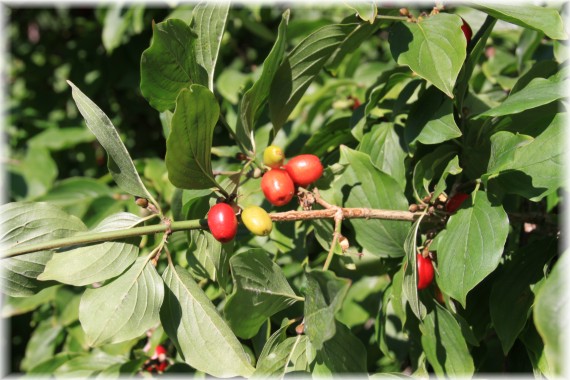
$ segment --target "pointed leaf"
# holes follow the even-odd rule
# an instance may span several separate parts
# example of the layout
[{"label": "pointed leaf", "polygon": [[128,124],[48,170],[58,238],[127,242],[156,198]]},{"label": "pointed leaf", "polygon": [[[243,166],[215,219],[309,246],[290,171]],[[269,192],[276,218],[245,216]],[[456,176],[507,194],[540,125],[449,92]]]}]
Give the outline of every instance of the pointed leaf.
[{"label": "pointed leaf", "polygon": [[548,363],[552,365],[554,374],[561,377],[568,365],[566,361],[567,345],[566,337],[570,331],[569,319],[561,316],[568,316],[570,311],[570,299],[567,289],[567,275],[570,270],[570,251],[566,250],[556,263],[550,275],[537,293],[536,298],[534,312],[534,322],[538,331],[544,342],[545,346],[545,352]]},{"label": "pointed leaf", "polygon": [[[501,132],[501,140],[493,139],[493,157],[503,154],[500,160],[495,159],[493,170],[482,176],[484,182],[498,176],[501,185],[506,188],[508,192],[519,194],[535,201],[539,200],[548,194],[558,189],[563,183],[563,166],[564,146],[563,141],[565,114],[559,113],[554,118],[551,123],[543,132],[530,142],[526,138],[523,144],[520,143],[521,139],[512,133],[505,143],[505,132]],[[520,173],[526,179],[531,180],[518,185],[502,179]]]},{"label": "pointed leaf", "polygon": [[143,95],[152,107],[161,112],[173,109],[179,92],[193,83],[207,85],[207,76],[204,69],[197,64],[195,52],[196,36],[184,21],[176,19],[171,19],[153,25],[153,36],[151,44],[141,55],[141,77],[140,88]]},{"label": "pointed leaf", "polygon": [[[127,239],[123,241],[111,241],[56,253],[47,264],[44,272],[37,279],[42,280],[54,280],[63,283],[78,286],[83,286],[103,281],[117,276],[124,272],[136,259],[139,252],[138,239]],[[131,228],[142,222],[142,218],[130,213],[123,212],[108,217],[90,232],[104,232]]]},{"label": "pointed leaf", "polygon": [[499,106],[492,108],[476,117],[476,118],[485,117],[494,117],[515,114],[530,109],[542,106],[563,98],[566,96],[567,81],[567,77],[555,75],[547,79],[543,78],[536,78],[530,81],[530,83],[520,90],[506,98]]},{"label": "pointed leaf", "polygon": [[[0,205],[0,213],[2,217],[0,221],[0,246],[5,249],[26,245],[45,242],[51,240],[68,237],[85,231],[86,227],[79,219],[64,212],[60,208],[47,203],[30,203],[19,202]],[[46,263],[51,259],[53,251],[41,251],[0,260],[0,277],[3,281],[2,292],[14,297],[28,297],[47,287],[54,285],[54,282],[43,282],[36,279],[44,271]]]},{"label": "pointed leaf", "polygon": [[148,258],[140,257],[129,270],[112,282],[102,287],[93,289],[87,289],[80,300],[79,319],[87,337],[89,345],[98,346],[107,343],[116,343],[126,341],[141,336],[147,330],[157,325],[159,321],[159,312],[164,296],[164,289],[162,280]]},{"label": "pointed leaf", "polygon": [[437,146],[436,149],[422,157],[417,163],[413,172],[413,181],[412,183],[415,197],[417,201],[421,201],[426,196],[432,192],[431,184],[435,179],[439,179],[438,184],[445,173],[445,170],[449,164],[454,158],[456,151],[455,147],[447,145]]},{"label": "pointed leaf", "polygon": [[84,94],[71,82],[66,81],[72,88],[72,96],[80,112],[84,118],[87,126],[96,137],[99,142],[106,151],[109,157],[108,164],[108,168],[114,180],[121,189],[126,192],[133,195],[145,198],[152,199],[152,196],[148,192],[141,180],[132,160],[117,131],[110,120],[101,109]]},{"label": "pointed leaf", "polygon": [[302,41],[293,49],[279,68],[273,80],[270,91],[269,98],[270,117],[276,132],[286,123],[287,119],[313,80],[317,76],[328,59],[350,32],[356,27],[353,23],[348,25],[327,25],[314,32]]},{"label": "pointed leaf", "polygon": [[338,312],[347,293],[350,285],[350,280],[337,277],[334,273],[327,271],[314,270],[306,274],[307,280],[305,295],[304,313],[305,317],[305,332],[312,344],[317,349],[322,348],[323,343],[334,336],[336,332],[335,325],[335,313]]},{"label": "pointed leaf", "polygon": [[530,4],[526,4],[523,6],[518,5],[513,5],[506,3],[490,3],[482,4],[479,2],[473,4],[478,9],[496,18],[524,27],[544,32],[548,36],[553,39],[566,39],[567,35],[564,29],[563,21],[560,15],[556,9],[543,7]]},{"label": "pointed leaf", "polygon": [[160,318],[165,331],[176,346],[186,363],[198,370],[212,376],[225,378],[238,376],[247,377],[253,373],[253,369],[243,348],[227,324],[218,313],[215,307],[201,289],[184,269],[168,266],[163,275],[164,283],[166,287],[166,297],[160,312]]},{"label": "pointed leaf", "polygon": [[473,375],[475,369],[474,364],[460,326],[449,311],[438,304],[435,304],[433,309],[426,317],[420,326],[422,347],[430,364],[438,377],[446,377],[450,376],[455,378]]},{"label": "pointed leaf", "polygon": [[470,198],[465,201],[465,205],[473,204],[471,207],[459,209],[448,221],[445,234],[438,245],[438,263],[439,279],[438,283],[444,293],[449,295],[457,300],[465,307],[467,293],[490,274],[499,264],[509,230],[509,221],[506,213],[501,205],[493,205],[487,198],[486,192],[477,192],[474,199]]},{"label": "pointed leaf", "polygon": [[451,99],[445,97],[443,93],[434,87],[430,87],[412,107],[404,129],[407,144],[414,150],[418,142],[424,144],[429,145],[438,144],[461,136],[462,134],[455,121],[453,113],[453,104]]},{"label": "pointed leaf", "polygon": [[255,140],[253,135],[253,131],[261,110],[266,103],[274,77],[283,59],[287,43],[287,27],[290,15],[290,11],[288,10],[283,13],[281,21],[279,25],[277,38],[271,51],[263,63],[262,73],[254,84],[243,96],[240,104],[238,122],[236,128],[237,137],[242,144],[249,150],[254,151]]},{"label": "pointed leaf", "polygon": [[227,300],[224,309],[226,319],[236,335],[245,339],[253,337],[267,318],[291,305],[302,298],[296,295],[290,286],[281,268],[269,258],[267,253],[260,249],[256,249],[243,252],[233,256],[230,260],[231,271],[235,286],[235,291]]},{"label": "pointed leaf", "polygon": [[427,311],[425,305],[421,302],[418,291],[417,255],[417,240],[418,232],[421,221],[425,215],[424,213],[418,220],[416,220],[410,229],[404,246],[406,251],[406,257],[403,265],[404,267],[403,286],[403,291],[413,313],[421,320],[426,316]]},{"label": "pointed leaf", "polygon": [[342,373],[365,373],[367,370],[367,354],[366,349],[362,343],[346,326],[339,322],[336,322],[336,332],[333,338],[326,341],[323,345],[322,349],[316,351],[315,360],[312,364],[312,371],[313,375],[318,377],[325,376],[329,377],[333,374]]},{"label": "pointed leaf", "polygon": [[214,129],[220,113],[219,106],[213,94],[206,88],[200,85],[193,85],[189,88],[181,90],[176,102],[176,106],[171,125],[171,132],[167,140],[166,164],[170,181],[177,187],[187,189],[205,189],[219,186],[213,176],[211,161],[211,151]]},{"label": "pointed leaf", "polygon": [[534,242],[514,253],[511,260],[506,262],[504,271],[494,282],[489,302],[491,319],[496,332],[500,340],[505,355],[509,352],[515,341],[527,323],[534,300],[534,296],[531,287],[544,277],[543,269],[545,264],[556,254],[557,241],[553,239],[543,239]]},{"label": "pointed leaf", "polygon": [[[207,86],[213,92],[213,82],[215,68],[229,10],[229,1],[215,1],[217,2],[202,1],[196,5],[192,13],[193,21],[193,25],[192,29],[197,33],[197,39],[195,49],[195,58],[197,63],[207,72],[208,79]],[[203,82],[196,82],[201,84]]]},{"label": "pointed leaf", "polygon": [[[345,171],[333,184],[337,198],[337,204],[341,204],[345,207],[367,207],[377,209],[408,210],[408,204],[398,183],[391,177],[373,166],[368,155],[350,149],[342,145],[340,149],[341,155],[340,163],[349,165]],[[374,255],[382,257],[400,257],[404,255],[404,243],[408,228],[405,223],[398,221],[354,219],[350,221],[356,232],[356,240],[361,246]]]},{"label": "pointed leaf", "polygon": [[357,13],[358,17],[365,21],[367,21],[372,24],[375,20],[378,13],[378,10],[375,1],[352,1],[350,2],[345,2],[346,5],[351,8]]},{"label": "pointed leaf", "polygon": [[444,92],[448,97],[453,98],[453,89],[454,85],[466,56],[466,42],[465,37],[461,29],[462,21],[459,16],[445,13],[439,13],[418,22],[399,22],[392,27],[389,40],[391,52],[394,58],[399,64],[409,66],[412,70]]},{"label": "pointed leaf", "polygon": [[369,155],[371,160],[375,167],[388,174],[396,180],[402,189],[406,187],[406,166],[405,161],[407,154],[401,141],[403,132],[402,128],[392,123],[381,123],[374,126],[371,131],[363,136],[358,150]]},{"label": "pointed leaf", "polygon": [[307,336],[303,335],[299,335],[296,337],[289,337],[268,351],[267,355],[260,357],[255,371],[252,377],[256,379],[262,378],[269,379],[282,378],[287,372],[309,372],[309,365],[306,352],[309,341]]}]

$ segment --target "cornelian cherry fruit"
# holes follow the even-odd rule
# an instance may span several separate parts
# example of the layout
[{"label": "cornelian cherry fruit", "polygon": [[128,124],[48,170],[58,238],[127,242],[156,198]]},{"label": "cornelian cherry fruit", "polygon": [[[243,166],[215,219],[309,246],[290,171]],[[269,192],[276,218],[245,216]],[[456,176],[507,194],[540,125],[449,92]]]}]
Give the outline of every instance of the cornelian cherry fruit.
[{"label": "cornelian cherry fruit", "polygon": [[288,203],[293,197],[295,191],[293,182],[287,171],[280,169],[271,169],[264,174],[261,181],[261,188],[267,200],[272,204],[276,206],[282,206]]},{"label": "cornelian cherry fruit", "polygon": [[208,226],[215,239],[223,243],[231,241],[235,236],[237,232],[237,227],[238,225],[237,218],[232,207],[226,203],[219,203],[213,206],[212,206],[207,215]]},{"label": "cornelian cherry fruit", "polygon": [[434,270],[431,259],[428,257],[424,258],[421,254],[417,254],[417,263],[418,285],[418,289],[421,290],[426,288],[430,285],[433,280],[434,274]]},{"label": "cornelian cherry fruit", "polygon": [[469,196],[469,194],[463,193],[456,193],[454,196],[449,199],[446,205],[446,211],[451,213],[456,211]]},{"label": "cornelian cherry fruit", "polygon": [[295,185],[305,187],[319,179],[323,172],[323,167],[319,159],[316,155],[308,154],[304,154],[291,158],[285,166],[285,169],[291,178]]},{"label": "cornelian cherry fruit", "polygon": [[463,23],[461,27],[467,41],[467,45],[469,45],[471,41],[473,33],[471,28],[469,24],[462,18]]},{"label": "cornelian cherry fruit", "polygon": [[259,236],[265,236],[269,235],[272,230],[272,221],[269,215],[263,208],[256,206],[249,206],[244,208],[241,214],[241,219],[244,224],[248,229],[252,233]]},{"label": "cornelian cherry fruit", "polygon": [[282,166],[284,159],[284,153],[282,149],[278,146],[270,145],[264,150],[263,157],[263,164],[271,168],[278,168]]}]

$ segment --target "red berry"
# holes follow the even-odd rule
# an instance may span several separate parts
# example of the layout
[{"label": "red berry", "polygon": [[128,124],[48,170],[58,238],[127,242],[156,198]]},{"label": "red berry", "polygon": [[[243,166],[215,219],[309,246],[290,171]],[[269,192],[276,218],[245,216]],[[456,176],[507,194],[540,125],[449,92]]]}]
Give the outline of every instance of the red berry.
[{"label": "red berry", "polygon": [[209,210],[207,217],[208,225],[211,232],[215,239],[223,243],[231,241],[235,236],[237,232],[237,227],[238,225],[237,218],[232,207],[226,203],[218,203]]},{"label": "red berry", "polygon": [[287,171],[280,169],[271,169],[263,175],[261,182],[261,188],[267,200],[272,204],[276,206],[282,206],[288,203],[293,197],[295,191],[294,184]]},{"label": "red berry", "polygon": [[426,288],[430,285],[433,280],[434,274],[434,269],[430,258],[428,257],[424,258],[421,254],[417,254],[417,262],[418,284],[418,289],[421,290]]},{"label": "red berry", "polygon": [[167,351],[164,346],[160,345],[158,345],[155,350],[155,353],[156,355],[165,354],[167,353]]},{"label": "red berry", "polygon": [[304,154],[295,157],[288,161],[288,163],[284,166],[287,172],[295,184],[296,185],[304,187],[312,183],[320,178],[323,172],[323,167],[318,157],[311,154]]},{"label": "red berry", "polygon": [[469,199],[469,194],[463,193],[458,193],[449,199],[446,205],[446,211],[452,213],[450,212],[455,212],[468,197]]},{"label": "red berry", "polygon": [[467,45],[469,45],[471,41],[473,32],[472,31],[472,30],[468,23],[462,18],[463,23],[461,27],[461,28],[465,36],[467,43]]}]

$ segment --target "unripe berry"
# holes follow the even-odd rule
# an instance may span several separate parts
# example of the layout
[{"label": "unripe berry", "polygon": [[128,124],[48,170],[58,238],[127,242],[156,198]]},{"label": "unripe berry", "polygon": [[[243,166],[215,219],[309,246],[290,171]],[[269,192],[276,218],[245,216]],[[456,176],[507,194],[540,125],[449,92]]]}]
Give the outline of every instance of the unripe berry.
[{"label": "unripe berry", "polygon": [[418,289],[421,290],[426,288],[430,285],[433,280],[434,274],[434,270],[431,259],[428,257],[424,258],[421,254],[417,254],[417,263],[418,285]]},{"label": "unripe berry", "polygon": [[226,203],[218,203],[209,210],[207,217],[208,225],[211,232],[215,239],[223,243],[231,241],[235,236],[237,232],[237,227],[238,225],[237,218],[232,207]]},{"label": "unripe berry", "polygon": [[316,155],[308,154],[304,154],[292,158],[285,166],[287,172],[293,181],[295,185],[305,187],[319,179],[323,172],[323,167],[319,159]]},{"label": "unripe berry", "polygon": [[294,188],[294,183],[286,171],[282,169],[271,169],[263,175],[261,182],[261,188],[267,200],[272,204],[276,206],[282,206],[288,203],[293,198],[295,189]]},{"label": "unripe berry", "polygon": [[269,235],[272,230],[272,221],[269,215],[263,208],[256,206],[249,206],[244,208],[241,214],[241,219],[245,226],[254,234],[260,236],[265,236]]},{"label": "unripe berry", "polygon": [[264,149],[263,158],[263,164],[271,168],[278,168],[282,166],[284,158],[284,152],[280,147],[271,145]]}]

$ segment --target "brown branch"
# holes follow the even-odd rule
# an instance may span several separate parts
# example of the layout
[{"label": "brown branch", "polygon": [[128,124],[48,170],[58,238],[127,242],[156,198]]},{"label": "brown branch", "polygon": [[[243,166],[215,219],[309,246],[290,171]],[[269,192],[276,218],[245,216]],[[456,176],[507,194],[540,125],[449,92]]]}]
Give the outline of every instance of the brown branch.
[{"label": "brown branch", "polygon": [[363,208],[347,208],[334,207],[321,210],[301,211],[295,210],[277,213],[270,213],[271,220],[280,222],[285,221],[310,220],[319,219],[334,219],[338,209],[341,209],[343,219],[380,219],[389,220],[408,221],[413,222],[422,214],[421,212],[413,213],[408,211],[390,210]]}]

